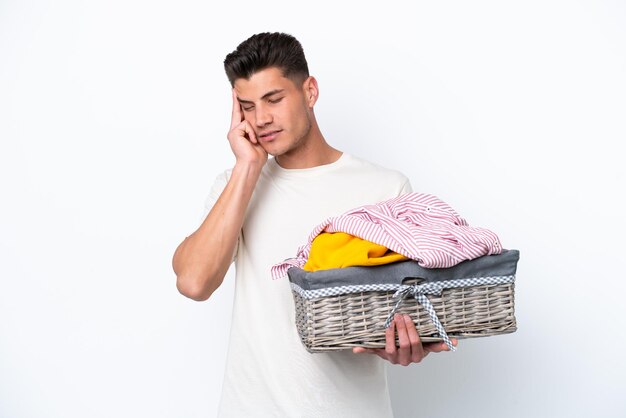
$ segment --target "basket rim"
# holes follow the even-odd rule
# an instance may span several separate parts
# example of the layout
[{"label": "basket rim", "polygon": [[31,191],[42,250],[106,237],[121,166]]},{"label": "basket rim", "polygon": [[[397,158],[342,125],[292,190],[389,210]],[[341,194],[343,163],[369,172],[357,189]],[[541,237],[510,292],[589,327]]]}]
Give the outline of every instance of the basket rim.
[{"label": "basket rim", "polygon": [[444,289],[470,287],[473,286],[496,286],[515,282],[515,275],[500,276],[474,277],[436,282],[430,282],[418,283],[413,285],[381,283],[373,284],[365,284],[345,286],[336,286],[319,289],[309,290],[304,289],[296,283],[292,282],[290,284],[292,291],[296,293],[304,299],[310,299],[356,293],[375,291],[388,291],[399,292],[411,288],[420,293],[438,294]]}]

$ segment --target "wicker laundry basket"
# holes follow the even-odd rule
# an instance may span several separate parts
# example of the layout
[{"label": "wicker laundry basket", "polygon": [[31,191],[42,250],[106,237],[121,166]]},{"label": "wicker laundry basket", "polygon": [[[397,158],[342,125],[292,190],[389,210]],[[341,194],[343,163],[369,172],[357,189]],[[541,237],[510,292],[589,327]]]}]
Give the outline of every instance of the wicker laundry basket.
[{"label": "wicker laundry basket", "polygon": [[519,251],[506,249],[502,254],[481,257],[444,269],[424,269],[414,261],[407,261],[374,267],[354,267],[310,272],[294,267],[288,270],[296,311],[296,325],[300,338],[309,352],[324,352],[358,347],[381,348],[385,346],[385,329],[394,312],[411,315],[422,341],[426,342],[443,340],[449,342],[449,337],[462,338],[488,336],[510,333],[516,331],[516,322],[514,314],[514,283]]}]

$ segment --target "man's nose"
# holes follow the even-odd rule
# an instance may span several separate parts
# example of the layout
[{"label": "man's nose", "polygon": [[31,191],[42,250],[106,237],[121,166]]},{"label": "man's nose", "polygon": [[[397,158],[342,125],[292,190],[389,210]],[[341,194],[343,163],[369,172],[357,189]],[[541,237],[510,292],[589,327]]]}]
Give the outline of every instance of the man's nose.
[{"label": "man's nose", "polygon": [[267,111],[266,107],[264,106],[258,106],[257,105],[256,110],[255,120],[257,127],[261,127],[265,126],[269,124],[273,121],[271,113]]}]

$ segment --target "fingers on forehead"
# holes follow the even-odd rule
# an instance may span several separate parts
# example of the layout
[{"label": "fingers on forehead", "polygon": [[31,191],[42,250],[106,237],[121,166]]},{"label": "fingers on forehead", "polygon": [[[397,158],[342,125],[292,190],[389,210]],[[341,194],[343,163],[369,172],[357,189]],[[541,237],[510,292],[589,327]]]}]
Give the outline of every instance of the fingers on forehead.
[{"label": "fingers on forehead", "polygon": [[236,92],[233,89],[232,93],[233,103],[233,112],[239,112],[240,110],[240,106],[239,102],[237,98]]}]

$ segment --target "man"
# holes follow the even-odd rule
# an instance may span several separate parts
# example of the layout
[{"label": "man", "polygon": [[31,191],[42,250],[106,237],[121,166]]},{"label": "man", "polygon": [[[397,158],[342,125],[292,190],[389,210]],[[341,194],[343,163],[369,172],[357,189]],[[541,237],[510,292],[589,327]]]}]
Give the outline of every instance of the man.
[{"label": "man", "polygon": [[[225,69],[232,87],[233,104],[231,126],[227,137],[236,160],[235,166],[218,177],[206,202],[207,215],[198,229],[181,243],[174,254],[173,267],[177,275],[177,287],[183,295],[198,301],[205,300],[219,287],[231,263],[236,262],[235,296],[228,355],[220,407],[220,417],[387,417],[392,415],[383,360],[402,365],[420,362],[428,353],[447,350],[444,343],[422,344],[410,317],[397,315],[387,333],[386,349],[362,349],[325,354],[309,354],[297,336],[293,299],[287,278],[273,281],[270,277],[271,266],[293,255],[315,226],[329,216],[338,215],[357,206],[374,203],[412,191],[406,176],[346,154],[330,146],[322,135],[313,110],[319,94],[317,80],[310,76],[301,44],[292,36],[280,33],[260,33],[244,41],[225,60]],[[395,345],[396,331],[400,347]]]}]

